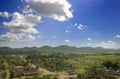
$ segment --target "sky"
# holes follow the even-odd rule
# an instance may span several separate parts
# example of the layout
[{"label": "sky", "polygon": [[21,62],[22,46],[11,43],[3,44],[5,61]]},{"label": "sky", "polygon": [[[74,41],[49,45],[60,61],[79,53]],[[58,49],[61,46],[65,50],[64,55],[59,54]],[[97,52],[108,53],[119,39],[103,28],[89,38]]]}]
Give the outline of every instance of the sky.
[{"label": "sky", "polygon": [[88,46],[93,47],[116,48],[120,48],[120,4],[120,0],[69,0],[0,0],[0,47],[6,46],[15,48],[24,47],[40,47],[46,45],[52,46],[67,45],[79,47],[84,47]]}]

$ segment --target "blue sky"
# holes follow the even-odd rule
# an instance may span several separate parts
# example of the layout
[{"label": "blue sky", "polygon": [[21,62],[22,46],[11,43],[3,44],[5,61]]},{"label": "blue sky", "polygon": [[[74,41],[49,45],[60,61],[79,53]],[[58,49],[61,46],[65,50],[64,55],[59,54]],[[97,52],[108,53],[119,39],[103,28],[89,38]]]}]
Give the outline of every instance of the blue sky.
[{"label": "blue sky", "polygon": [[101,1],[95,0],[60,0],[53,0],[49,1],[45,0],[0,0],[0,46],[19,47],[24,47],[28,46],[29,47],[36,46],[38,47],[46,45],[52,46],[65,45],[70,45],[79,47],[86,46],[98,47],[113,48],[120,48],[120,19],[120,0],[99,0]]}]

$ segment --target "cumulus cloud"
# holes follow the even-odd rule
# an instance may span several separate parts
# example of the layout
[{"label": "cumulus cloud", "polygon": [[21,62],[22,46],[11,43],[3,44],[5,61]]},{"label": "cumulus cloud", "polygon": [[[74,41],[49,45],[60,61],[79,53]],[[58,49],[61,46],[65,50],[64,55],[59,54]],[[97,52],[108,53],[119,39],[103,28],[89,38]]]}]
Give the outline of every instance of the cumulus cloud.
[{"label": "cumulus cloud", "polygon": [[95,43],[88,43],[87,46],[95,47],[99,47],[110,48],[120,48],[120,45],[117,43],[113,41],[109,40],[108,41],[104,41]]},{"label": "cumulus cloud", "polygon": [[88,41],[92,41],[92,39],[90,38],[87,39]]},{"label": "cumulus cloud", "polygon": [[22,35],[20,34],[16,34],[8,32],[7,33],[0,36],[0,40],[5,41],[11,41],[20,40]]},{"label": "cumulus cloud", "polygon": [[116,43],[110,40],[109,40],[105,42],[102,42],[100,43],[101,45],[110,46],[117,44]]},{"label": "cumulus cloud", "polygon": [[108,48],[117,48],[117,45],[114,41],[108,40],[109,41],[101,42],[97,45],[99,46],[100,44],[101,47]]},{"label": "cumulus cloud", "polygon": [[9,32],[7,32],[7,33],[0,36],[0,40],[11,40],[9,39],[13,40],[17,40],[22,39],[24,38],[35,39],[32,35],[31,37],[31,34],[39,33],[34,27],[39,21],[40,23],[41,17],[36,15],[30,14],[24,15],[17,12],[14,12],[12,16],[12,20],[9,22],[3,22],[3,24],[8,30],[9,28]]},{"label": "cumulus cloud", "polygon": [[22,6],[18,7],[22,12],[26,14],[29,13],[33,13],[33,10],[29,8],[31,7],[28,5],[24,6]]},{"label": "cumulus cloud", "polygon": [[6,12],[0,12],[0,17],[3,17],[8,18],[9,17],[9,13],[5,11]]},{"label": "cumulus cloud", "polygon": [[42,36],[37,36],[38,39],[42,38]]},{"label": "cumulus cloud", "polygon": [[110,40],[106,41],[110,44],[114,44],[116,43]]},{"label": "cumulus cloud", "polygon": [[87,43],[87,46],[92,46],[92,43]]},{"label": "cumulus cloud", "polygon": [[28,2],[30,6],[30,8],[38,13],[43,16],[47,17],[60,21],[65,21],[73,17],[71,10],[70,12],[71,4],[66,0],[26,0],[26,2]]},{"label": "cumulus cloud", "polygon": [[25,39],[34,40],[37,38],[29,34],[24,34],[26,33],[22,34],[17,34],[10,32],[8,32],[5,34],[0,35],[0,40],[3,41],[17,41]]},{"label": "cumulus cloud", "polygon": [[26,15],[21,14],[17,12],[15,12],[14,14],[13,12],[13,17],[12,21],[8,22],[3,22],[3,25],[8,28],[9,28],[12,33],[38,33],[38,31],[34,28],[33,28],[36,24],[37,23],[41,20],[41,17],[34,15],[30,14]]},{"label": "cumulus cloud", "polygon": [[[15,12],[11,14],[10,14],[7,12],[0,12],[0,17],[10,18],[8,17],[11,16],[12,16],[12,20],[8,22],[3,22],[3,26],[7,29],[10,30],[4,34],[0,35],[0,40],[12,41],[16,40],[25,39],[30,39],[35,40],[33,39],[37,38],[32,35],[40,32],[36,30],[34,26],[41,21],[41,16],[42,16],[54,19],[60,21],[65,21],[73,17],[72,12],[71,10],[70,12],[71,4],[66,0],[25,0],[21,2],[26,2],[29,4],[27,5],[22,7],[18,7],[23,11],[23,14],[19,13],[20,12]],[[52,37],[55,38],[56,38],[56,36]],[[35,14],[33,13],[36,12]],[[36,14],[37,12],[37,16]]]},{"label": "cumulus cloud", "polygon": [[36,38],[35,37],[31,35],[27,35],[27,38],[31,40],[35,40]]},{"label": "cumulus cloud", "polygon": [[115,38],[120,38],[120,35],[116,35]]},{"label": "cumulus cloud", "polygon": [[63,40],[67,43],[70,43],[70,40]]}]

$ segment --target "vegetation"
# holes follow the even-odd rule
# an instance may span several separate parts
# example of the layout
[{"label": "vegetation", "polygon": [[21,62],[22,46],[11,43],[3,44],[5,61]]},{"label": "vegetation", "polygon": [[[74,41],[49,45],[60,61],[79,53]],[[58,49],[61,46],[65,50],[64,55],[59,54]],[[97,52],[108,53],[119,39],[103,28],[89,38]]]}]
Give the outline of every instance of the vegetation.
[{"label": "vegetation", "polygon": [[[120,53],[118,50],[114,50],[98,48],[82,48],[78,49],[73,47],[69,47],[61,46],[60,47],[52,48],[52,47],[34,48],[26,48],[18,49],[4,48],[0,48],[0,78],[5,79],[10,79],[8,78],[15,79],[13,78],[22,79],[57,79],[61,77],[61,75],[67,79],[71,78],[78,79],[115,79],[120,78]],[[69,50],[73,49],[72,50],[72,51]],[[98,51],[96,50],[99,49]],[[46,48],[46,50],[44,49]],[[67,50],[68,48],[68,52]]]}]

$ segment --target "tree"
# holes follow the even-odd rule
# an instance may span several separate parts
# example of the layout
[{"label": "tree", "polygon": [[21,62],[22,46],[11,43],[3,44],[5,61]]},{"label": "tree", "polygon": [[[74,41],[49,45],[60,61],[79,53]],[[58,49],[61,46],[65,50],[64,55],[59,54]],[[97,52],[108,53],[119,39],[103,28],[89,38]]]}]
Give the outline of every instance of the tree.
[{"label": "tree", "polygon": [[16,75],[16,71],[14,69],[10,69],[10,78],[14,78]]},{"label": "tree", "polygon": [[54,79],[58,79],[55,75]]},{"label": "tree", "polygon": [[80,74],[78,74],[77,77],[77,79],[82,79],[82,75]]},{"label": "tree", "polygon": [[0,69],[1,69],[5,70],[8,66],[8,63],[4,62],[0,65]]},{"label": "tree", "polygon": [[106,62],[103,62],[103,66],[107,68],[107,69],[111,67],[112,66],[112,62],[108,61],[104,61]]},{"label": "tree", "polygon": [[85,78],[86,79],[94,79],[92,78],[101,79],[105,79],[106,75],[105,77],[105,72],[106,72],[104,67],[102,66],[94,66],[89,68],[88,68],[84,74]]},{"label": "tree", "polygon": [[6,78],[7,74],[7,72],[3,72],[0,74],[2,78]]},{"label": "tree", "polygon": [[111,68],[115,70],[119,69],[119,63],[117,62],[105,61],[104,63],[103,61],[103,66],[107,68],[107,69]]}]

